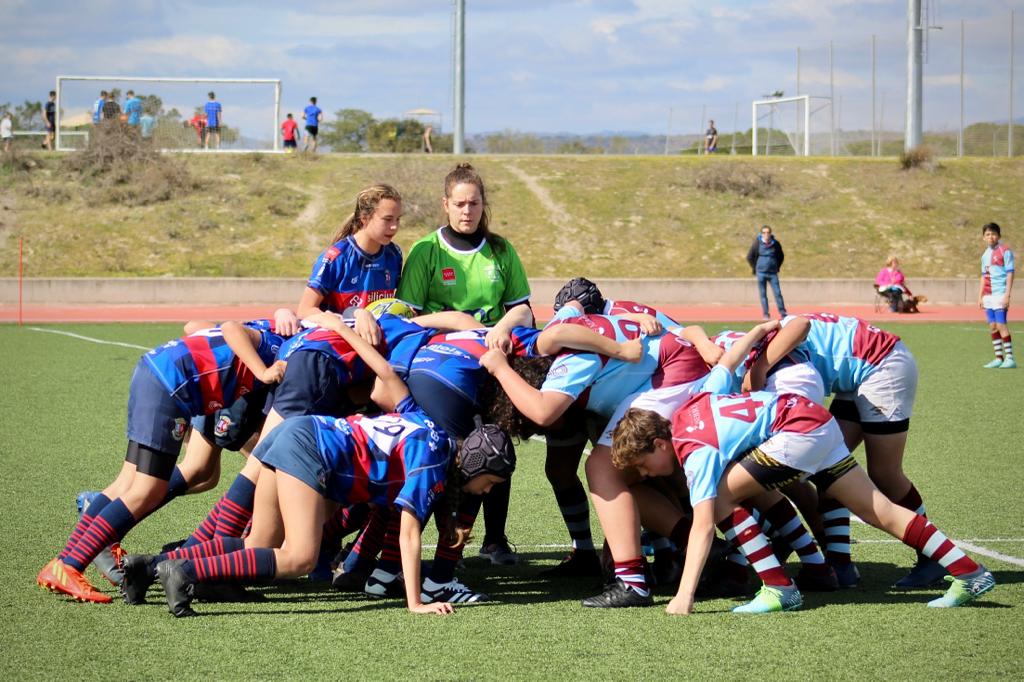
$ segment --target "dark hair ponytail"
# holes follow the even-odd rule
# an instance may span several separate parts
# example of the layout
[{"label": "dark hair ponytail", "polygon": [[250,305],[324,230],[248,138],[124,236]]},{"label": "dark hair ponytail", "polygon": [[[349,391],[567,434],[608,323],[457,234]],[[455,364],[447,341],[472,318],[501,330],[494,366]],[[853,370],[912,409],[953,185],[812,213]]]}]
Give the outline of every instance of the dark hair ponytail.
[{"label": "dark hair ponytail", "polygon": [[489,225],[490,221],[490,208],[486,195],[486,191],[483,179],[473,166],[467,162],[460,162],[446,176],[444,182],[444,198],[450,198],[452,189],[459,184],[472,184],[478,188],[483,204],[483,212],[477,230],[490,245],[495,254],[504,251],[506,242],[503,237],[490,231]]}]

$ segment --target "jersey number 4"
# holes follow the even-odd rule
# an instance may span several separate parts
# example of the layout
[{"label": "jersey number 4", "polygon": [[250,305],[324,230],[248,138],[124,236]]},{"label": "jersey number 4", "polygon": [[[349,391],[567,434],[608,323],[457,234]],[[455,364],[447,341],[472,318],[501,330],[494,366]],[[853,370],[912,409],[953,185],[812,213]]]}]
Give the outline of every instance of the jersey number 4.
[{"label": "jersey number 4", "polygon": [[736,402],[720,403],[719,408],[719,412],[721,416],[738,420],[748,423],[754,422],[756,418],[758,408],[763,407],[764,403],[748,397],[745,397]]}]

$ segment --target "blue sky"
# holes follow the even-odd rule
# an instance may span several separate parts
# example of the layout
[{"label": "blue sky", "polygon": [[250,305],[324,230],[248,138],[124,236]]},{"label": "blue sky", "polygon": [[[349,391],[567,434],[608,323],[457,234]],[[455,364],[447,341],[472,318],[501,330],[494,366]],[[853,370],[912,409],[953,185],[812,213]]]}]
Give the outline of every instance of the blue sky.
[{"label": "blue sky", "polygon": [[[870,39],[877,34],[879,97],[885,98],[887,128],[901,128],[905,79],[905,0],[738,0],[731,2],[694,2],[690,0],[584,0],[557,2],[530,0],[467,0],[466,129],[470,133],[509,129],[536,132],[665,131],[670,124],[674,133],[699,127],[704,109],[724,130],[749,125],[751,99],[780,88],[792,95],[796,86],[796,47],[802,46],[802,91],[826,95],[828,87],[826,44],[835,40],[837,109],[844,128],[870,127]],[[4,75],[0,87],[0,102],[44,99],[58,74],[139,75],[282,78],[286,110],[299,110],[314,93],[327,113],[343,108],[365,109],[380,119],[422,106],[442,112],[444,128],[451,130],[451,4],[450,0],[307,1],[290,3],[171,0],[53,0],[49,1],[5,0],[0,5],[0,45]],[[932,33],[927,77],[926,126],[943,127],[959,114],[959,20],[967,20],[969,118],[1006,119],[1007,105],[1009,13],[1017,10],[1015,115],[1024,113],[1024,0],[940,0],[936,17],[945,29]],[[229,118],[233,103],[222,97]]]}]

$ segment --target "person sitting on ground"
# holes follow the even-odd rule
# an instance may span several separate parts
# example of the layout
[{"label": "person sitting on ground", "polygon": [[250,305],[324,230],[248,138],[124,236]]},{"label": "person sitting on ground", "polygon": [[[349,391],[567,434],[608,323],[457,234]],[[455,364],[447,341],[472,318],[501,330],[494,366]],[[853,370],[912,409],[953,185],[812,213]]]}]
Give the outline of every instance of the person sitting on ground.
[{"label": "person sitting on ground", "polygon": [[[878,293],[886,298],[891,312],[911,312],[911,301],[914,301],[914,297],[906,285],[904,275],[900,268],[900,260],[894,255],[889,255],[885,266],[880,270],[875,279],[875,287]],[[913,305],[913,312],[916,312],[916,301]]]}]

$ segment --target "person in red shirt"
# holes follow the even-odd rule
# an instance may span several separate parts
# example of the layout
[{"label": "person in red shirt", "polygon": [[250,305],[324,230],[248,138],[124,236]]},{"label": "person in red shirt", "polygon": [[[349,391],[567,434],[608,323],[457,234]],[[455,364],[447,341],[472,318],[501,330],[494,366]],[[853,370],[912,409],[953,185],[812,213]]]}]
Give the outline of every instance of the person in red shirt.
[{"label": "person in red shirt", "polygon": [[282,123],[281,127],[285,149],[290,151],[297,149],[297,144],[298,138],[297,136],[298,124],[294,121],[292,113],[287,113],[287,119]]},{"label": "person in red shirt", "polygon": [[196,111],[195,115],[185,124],[191,126],[196,131],[197,137],[197,143],[199,147],[203,147],[204,141],[204,136],[206,125],[206,115],[200,111]]}]

